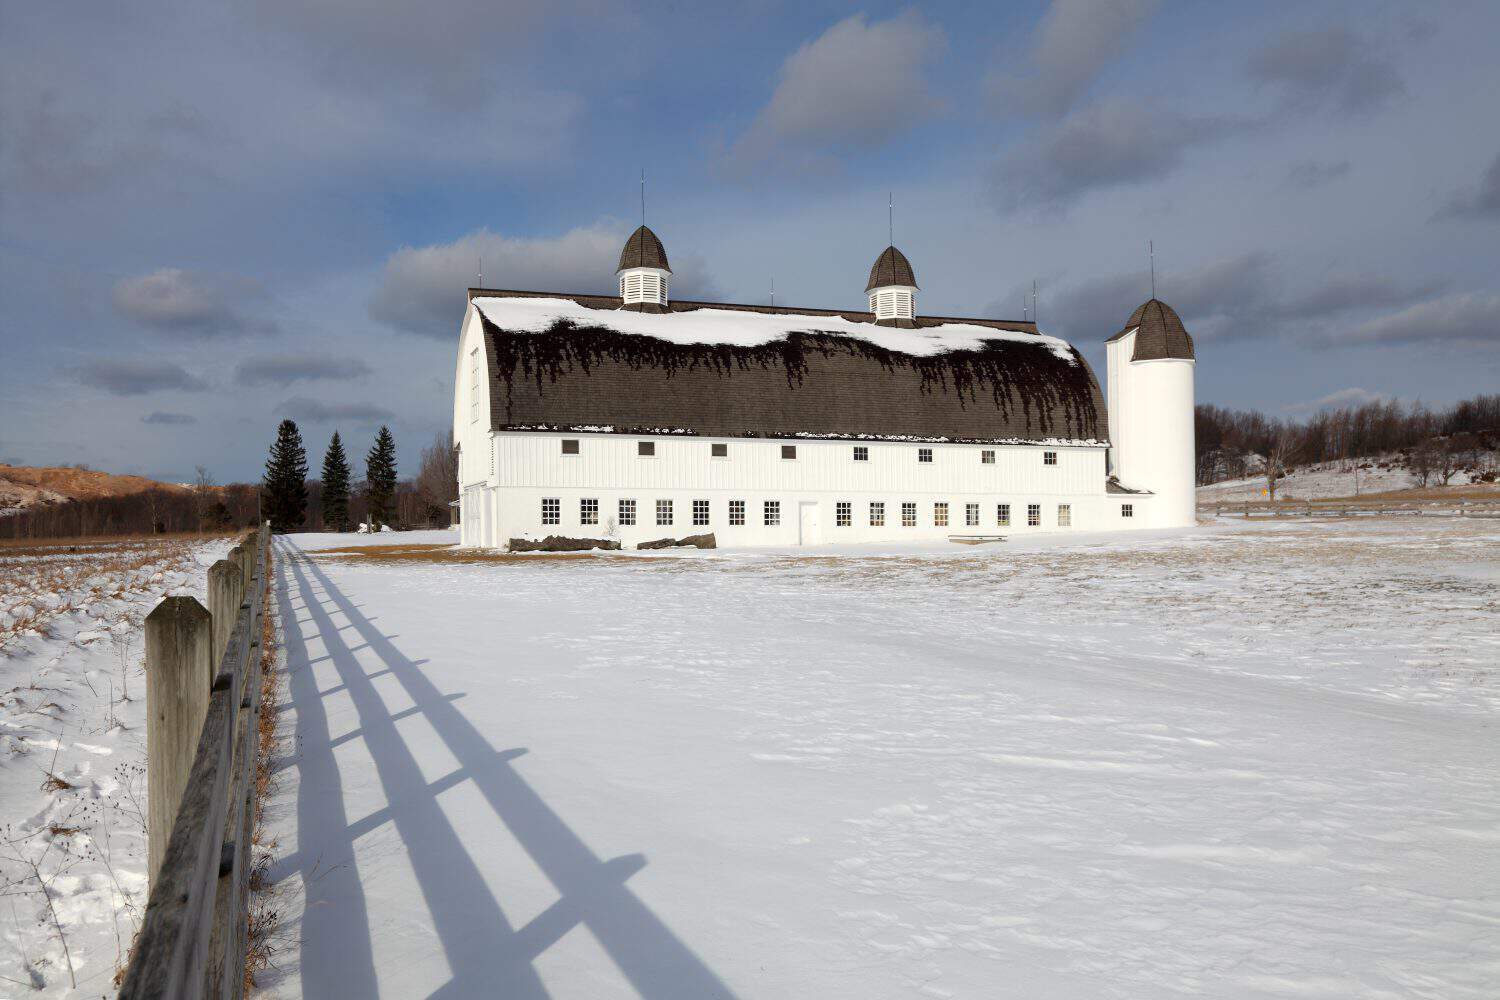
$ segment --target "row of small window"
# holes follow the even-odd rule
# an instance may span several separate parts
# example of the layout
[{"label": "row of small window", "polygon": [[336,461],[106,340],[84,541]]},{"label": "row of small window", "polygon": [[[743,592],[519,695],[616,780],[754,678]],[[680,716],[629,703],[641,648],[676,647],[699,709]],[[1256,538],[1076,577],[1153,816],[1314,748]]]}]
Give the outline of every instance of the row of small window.
[{"label": "row of small window", "polygon": [[[599,524],[600,506],[597,498],[584,498],[579,501],[579,522],[584,525]],[[544,497],[541,502],[542,525],[561,524],[561,499]],[[637,500],[620,499],[617,506],[618,523],[622,526],[636,526],[638,514]],[[674,525],[674,500],[656,500],[655,505],[655,524],[660,527]],[[691,523],[695,526],[710,525],[710,501],[694,499],[691,503]],[[761,513],[763,525],[768,527],[781,525],[781,501],[763,501]],[[745,500],[729,500],[728,505],[728,525],[741,526],[746,525],[747,505]],[[837,501],[835,505],[835,526],[848,527],[853,525],[854,510],[852,501]],[[886,506],[884,502],[873,501],[868,504],[868,523],[870,527],[883,527],[886,523]],[[918,525],[918,503],[902,502],[899,522],[904,528]],[[934,502],[931,522],[936,527],[950,526],[950,505],[946,502]],[[965,527],[981,526],[981,503],[966,503],[964,514]],[[1008,527],[1011,523],[1011,504],[996,504],[995,526]],[[1056,510],[1056,522],[1059,527],[1071,527],[1071,504],[1058,504]],[[1026,525],[1032,527],[1041,526],[1041,504],[1031,504],[1027,506]],[[1121,508],[1122,517],[1133,517],[1133,506],[1125,503]]]},{"label": "row of small window", "polygon": [[[637,454],[642,457],[654,457],[656,453],[656,441],[637,441]],[[578,455],[580,451],[580,439],[562,439],[561,452],[565,455]],[[934,460],[934,450],[930,448],[917,448],[917,460],[918,464],[931,464]],[[711,443],[711,458],[728,458],[728,443]],[[857,462],[869,462],[869,446],[853,446],[853,460]],[[788,460],[797,460],[797,445],[781,445],[781,459]],[[981,464],[996,464],[996,450],[983,448],[980,453]],[[1058,453],[1054,451],[1043,451],[1043,465],[1054,466],[1058,464]]]}]

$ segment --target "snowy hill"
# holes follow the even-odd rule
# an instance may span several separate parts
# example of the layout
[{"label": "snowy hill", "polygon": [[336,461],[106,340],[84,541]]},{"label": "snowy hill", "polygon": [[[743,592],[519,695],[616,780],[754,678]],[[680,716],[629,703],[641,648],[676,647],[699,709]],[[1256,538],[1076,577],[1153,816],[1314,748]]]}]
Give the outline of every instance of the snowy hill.
[{"label": "snowy hill", "polygon": [[[1294,469],[1278,482],[1277,498],[1282,500],[1344,498],[1423,488],[1420,476],[1410,470],[1400,455],[1385,456],[1311,465]],[[1247,478],[1225,481],[1197,488],[1198,503],[1265,500],[1267,483],[1262,473]],[[1481,485],[1481,474],[1477,471],[1455,471],[1446,487],[1441,482],[1441,476],[1430,476],[1426,489],[1439,494],[1444,490]],[[1494,468],[1497,458],[1494,453],[1488,453],[1478,468]],[[1500,497],[1500,486],[1490,483],[1496,492]]]}]

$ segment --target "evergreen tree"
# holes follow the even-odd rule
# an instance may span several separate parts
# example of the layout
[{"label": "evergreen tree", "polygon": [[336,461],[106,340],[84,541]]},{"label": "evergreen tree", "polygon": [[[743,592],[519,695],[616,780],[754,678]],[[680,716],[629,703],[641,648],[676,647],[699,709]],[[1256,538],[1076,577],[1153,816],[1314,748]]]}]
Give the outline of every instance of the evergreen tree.
[{"label": "evergreen tree", "polygon": [[271,523],[272,531],[283,533],[302,524],[305,517],[307,498],[306,477],[307,469],[306,454],[298,428],[294,421],[288,419],[281,422],[265,468],[263,507],[263,514]]},{"label": "evergreen tree", "polygon": [[388,523],[393,511],[397,480],[396,458],[394,440],[388,428],[382,424],[374,444],[367,456],[367,483],[370,525],[371,531],[378,531],[380,527]]},{"label": "evergreen tree", "polygon": [[349,501],[350,469],[339,435],[335,430],[325,454],[322,469],[322,495],[323,515],[325,527],[337,532],[349,531],[348,505]]}]

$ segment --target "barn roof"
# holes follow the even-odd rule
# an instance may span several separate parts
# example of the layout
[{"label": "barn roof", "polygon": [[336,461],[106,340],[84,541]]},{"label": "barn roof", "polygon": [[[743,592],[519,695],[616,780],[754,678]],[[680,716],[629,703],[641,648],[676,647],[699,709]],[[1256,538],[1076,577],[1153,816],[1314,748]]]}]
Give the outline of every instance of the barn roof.
[{"label": "barn roof", "polygon": [[663,245],[655,233],[645,225],[641,225],[627,240],[621,252],[617,272],[632,268],[656,268],[670,272],[667,256]]},{"label": "barn roof", "polygon": [[892,244],[886,248],[877,258],[871,269],[866,292],[878,287],[889,286],[908,286],[917,287],[914,271],[907,257]]},{"label": "barn roof", "polygon": [[674,301],[660,314],[622,311],[617,298],[470,289],[471,300],[483,325],[490,372],[492,425],[495,430],[566,430],[777,438],[792,437],[950,441],[1099,443],[1107,439],[1105,412],[1097,381],[1084,358],[1066,342],[1037,333],[1033,323],[922,317],[914,330],[876,326],[872,314]]},{"label": "barn roof", "polygon": [[1165,303],[1153,297],[1136,309],[1122,329],[1106,341],[1111,342],[1126,336],[1133,330],[1138,330],[1131,361],[1171,359],[1195,359],[1193,341],[1175,310]]}]

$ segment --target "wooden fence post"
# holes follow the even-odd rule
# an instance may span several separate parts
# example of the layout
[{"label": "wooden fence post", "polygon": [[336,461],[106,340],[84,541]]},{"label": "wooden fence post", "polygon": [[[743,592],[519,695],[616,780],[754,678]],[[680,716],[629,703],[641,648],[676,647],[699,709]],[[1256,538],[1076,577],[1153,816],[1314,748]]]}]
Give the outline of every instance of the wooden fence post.
[{"label": "wooden fence post", "polygon": [[212,680],[212,618],[207,610],[193,597],[178,596],[164,598],[145,620],[148,728],[147,741],[148,811],[148,879],[154,885],[187,783],[203,727]]},{"label": "wooden fence post", "polygon": [[222,658],[245,594],[244,576],[239,565],[227,558],[213,563],[208,572],[208,608],[213,621],[212,663],[216,666]]}]

